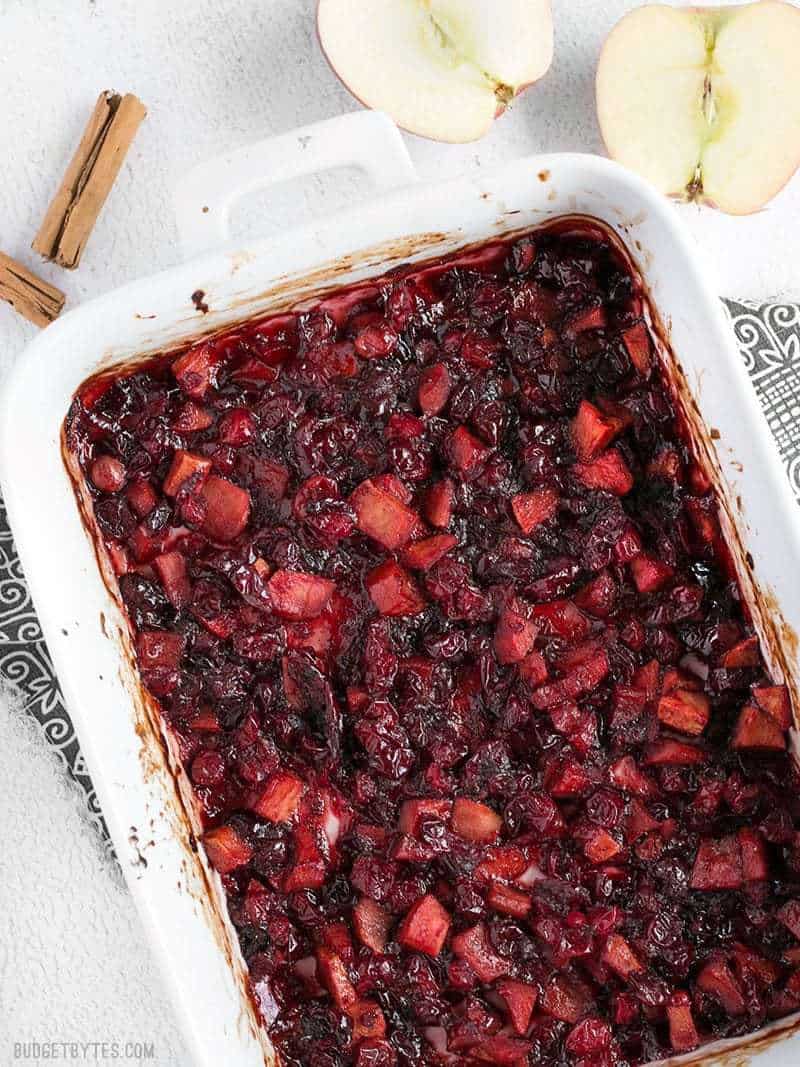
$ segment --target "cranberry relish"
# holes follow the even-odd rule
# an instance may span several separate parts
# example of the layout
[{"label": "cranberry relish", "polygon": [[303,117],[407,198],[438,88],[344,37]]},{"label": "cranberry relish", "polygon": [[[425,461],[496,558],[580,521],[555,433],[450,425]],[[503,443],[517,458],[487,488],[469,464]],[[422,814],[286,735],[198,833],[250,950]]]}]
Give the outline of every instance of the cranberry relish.
[{"label": "cranberry relish", "polygon": [[134,632],[142,678],[162,706],[203,810],[205,852],[222,877],[257,1001],[284,1063],[312,1067],[444,1064],[637,1064],[756,1028],[800,1007],[800,781],[786,749],[789,696],[768,678],[721,540],[714,497],[691,455],[650,347],[638,284],[602,231],[573,223],[423,269],[407,268],[303,312],[247,326],[126,375],[89,382],[69,413],[67,440],[82,464]]}]

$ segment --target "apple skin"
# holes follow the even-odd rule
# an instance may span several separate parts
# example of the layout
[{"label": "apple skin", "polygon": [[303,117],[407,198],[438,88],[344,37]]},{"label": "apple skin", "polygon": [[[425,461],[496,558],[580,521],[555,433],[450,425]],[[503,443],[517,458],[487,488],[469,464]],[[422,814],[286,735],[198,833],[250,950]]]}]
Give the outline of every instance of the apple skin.
[{"label": "apple skin", "polygon": [[[512,103],[528,90],[537,84],[550,68],[553,56],[553,35],[552,14],[549,0],[541,0],[544,21],[543,30],[548,42],[542,66],[542,73],[539,77],[514,87],[513,95],[510,100],[502,100],[498,97],[493,117],[471,136],[467,138],[457,135],[451,135],[441,132],[436,135],[422,132],[393,114],[389,109],[379,108],[388,112],[398,127],[407,133],[443,143],[457,144],[478,141],[491,130],[493,122],[500,118]],[[324,0],[317,0],[315,31],[320,50],[338,81],[357,102],[369,110],[377,105],[372,104],[350,84],[340,72],[326,46],[320,26],[320,10]]]},{"label": "apple skin", "polygon": [[[759,213],[790,181],[800,167],[800,108],[794,102],[800,99],[800,64],[795,57],[800,53],[800,8],[783,0],[762,0],[758,2],[719,7],[711,6],[669,7],[664,4],[649,4],[629,12],[613,28],[602,48],[596,76],[597,111],[602,140],[610,157],[638,171],[667,196],[679,202],[693,202],[737,217]],[[722,86],[722,108],[728,95],[756,98],[760,88],[756,76],[740,70],[742,56],[765,54],[772,57],[776,85],[784,87],[782,113],[793,112],[793,123],[784,123],[785,130],[773,136],[773,145],[762,145],[749,153],[754,158],[752,192],[747,196],[738,188],[734,195],[719,174],[721,167],[710,165],[706,153],[743,135],[734,128],[740,120],[741,100],[719,126],[719,115],[710,123],[697,160],[700,185],[659,182],[631,161],[631,144],[624,144],[626,136],[633,142],[635,135],[621,134],[619,126],[609,120],[609,88],[602,83],[609,78],[608,68],[623,66],[618,45],[622,35],[637,20],[656,16],[659,11],[687,21],[693,15],[714,38],[714,49],[722,37],[727,47],[726,61],[720,69],[717,53],[707,69],[712,87]],[[748,118],[753,136],[775,123],[771,108],[767,106]],[[671,131],[668,111],[658,110],[659,128]],[[666,38],[655,30],[651,36],[658,39],[662,58]],[[789,146],[785,151],[770,151],[774,144]],[[712,106],[719,112],[719,103],[714,93]],[[614,62],[608,60],[607,53],[614,50]],[[737,42],[734,49],[730,44],[732,37]],[[738,73],[733,78],[729,65]],[[637,54],[632,45],[629,54]]]}]

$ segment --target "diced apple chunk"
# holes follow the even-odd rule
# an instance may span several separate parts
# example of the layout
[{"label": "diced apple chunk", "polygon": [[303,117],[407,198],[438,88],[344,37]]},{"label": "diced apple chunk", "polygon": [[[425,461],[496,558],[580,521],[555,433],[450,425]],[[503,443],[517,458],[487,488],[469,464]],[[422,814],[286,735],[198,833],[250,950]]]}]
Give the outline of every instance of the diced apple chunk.
[{"label": "diced apple chunk", "polygon": [[410,574],[392,560],[388,560],[368,573],[365,580],[368,593],[379,613],[384,616],[395,617],[411,616],[419,614],[425,610],[426,602],[418,586]]},{"label": "diced apple chunk", "polygon": [[694,863],[691,878],[691,888],[696,890],[715,891],[737,889],[742,886],[743,879],[741,847],[736,836],[731,835],[720,839],[705,838],[701,842]]},{"label": "diced apple chunk", "polygon": [[186,451],[178,449],[175,453],[169,470],[163,484],[164,493],[169,496],[175,496],[187,482],[191,481],[191,488],[199,488],[202,483],[212,469],[212,461],[206,457],[196,455]]},{"label": "diced apple chunk", "polygon": [[253,854],[253,848],[230,826],[221,826],[206,833],[203,837],[203,843],[205,850],[212,865],[220,874],[227,874],[248,863]]},{"label": "diced apple chunk", "polygon": [[325,609],[335,590],[335,583],[328,579],[315,575],[297,571],[277,570],[269,580],[267,584],[274,612],[282,617],[293,620],[306,620],[315,618]]},{"label": "diced apple chunk", "polygon": [[654,781],[640,770],[632,756],[624,756],[611,765],[609,775],[612,781],[622,789],[641,797],[649,797],[655,795],[658,791]]},{"label": "diced apple chunk", "polygon": [[764,840],[757,830],[747,827],[743,827],[737,832],[742,860],[742,873],[744,882],[765,881],[769,876],[769,858]]},{"label": "diced apple chunk", "polygon": [[766,686],[764,687],[754,687],[753,692],[753,697],[757,705],[771,717],[782,730],[788,730],[792,724],[791,706],[787,686]]},{"label": "diced apple chunk", "polygon": [[616,857],[622,850],[621,844],[606,830],[600,827],[594,827],[582,846],[584,853],[593,864],[602,864]]},{"label": "diced apple chunk", "polygon": [[663,738],[650,744],[645,751],[643,762],[645,766],[694,765],[705,762],[707,755],[705,750],[699,746],[669,738]]},{"label": "diced apple chunk", "polygon": [[638,591],[644,595],[656,592],[669,582],[674,573],[673,568],[667,564],[643,553],[630,561],[631,573]]},{"label": "diced apple chunk", "polygon": [[545,989],[542,1000],[541,1007],[545,1013],[562,1022],[573,1024],[577,1023],[589,1006],[590,998],[585,989],[561,975],[556,975]]},{"label": "diced apple chunk", "polygon": [[570,317],[565,323],[563,328],[566,335],[572,337],[587,331],[605,328],[608,323],[606,311],[602,306],[597,305],[578,312]]},{"label": "diced apple chunk", "polygon": [[495,952],[490,942],[487,929],[483,923],[479,923],[452,938],[452,951],[457,957],[466,961],[482,982],[489,983],[509,973],[511,964]]},{"label": "diced apple chunk", "polygon": [[661,722],[674,730],[694,736],[702,734],[710,719],[710,706],[708,698],[702,693],[678,688],[661,698],[658,707],[658,716]]},{"label": "diced apple chunk", "polygon": [[717,1000],[728,1014],[733,1017],[745,1014],[746,1006],[742,991],[725,959],[717,958],[706,963],[699,973],[696,980],[698,988],[708,995]]},{"label": "diced apple chunk", "polygon": [[644,970],[643,965],[631,948],[627,941],[620,934],[611,934],[608,938],[603,953],[602,960],[622,977],[627,979],[631,975]]},{"label": "diced apple chunk", "polygon": [[451,821],[453,831],[459,836],[468,841],[481,844],[487,844],[495,841],[501,829],[503,820],[498,814],[485,804],[465,798],[457,798],[454,803]]},{"label": "diced apple chunk", "polygon": [[355,1005],[358,999],[356,990],[349,978],[345,964],[336,953],[325,947],[318,947],[316,951],[317,963],[317,975],[320,982],[330,994],[337,1007],[343,1011],[347,1011]]},{"label": "diced apple chunk", "polygon": [[529,1054],[533,1046],[531,1042],[498,1034],[480,1042],[472,1048],[470,1054],[471,1059],[504,1067],[524,1067],[529,1061]]},{"label": "diced apple chunk", "polygon": [[453,483],[449,478],[433,484],[428,491],[424,506],[425,517],[432,526],[442,529],[447,528],[451,521],[454,505],[455,491]]},{"label": "diced apple chunk", "polygon": [[556,491],[550,488],[542,488],[529,493],[516,494],[512,499],[512,507],[517,523],[525,534],[529,535],[539,526],[550,519],[556,514],[559,504],[559,497]]},{"label": "diced apple chunk", "polygon": [[167,597],[176,609],[180,610],[188,604],[191,598],[191,583],[188,576],[186,559],[181,552],[173,551],[157,556],[152,563],[158,575]]},{"label": "diced apple chunk", "polygon": [[450,464],[453,470],[460,475],[463,480],[470,481],[479,475],[485,466],[491,454],[490,450],[473,434],[464,426],[459,426],[450,436],[446,444],[446,449]]},{"label": "diced apple chunk", "polygon": [[572,469],[577,480],[590,489],[603,490],[619,496],[624,496],[633,488],[634,482],[633,476],[624,458],[617,448],[610,448],[591,463],[577,463]]},{"label": "diced apple chunk", "polygon": [[402,547],[408,542],[418,521],[417,514],[393,494],[378,486],[371,480],[366,480],[353,492],[350,499],[356,513],[358,528],[391,552]]},{"label": "diced apple chunk", "polygon": [[475,869],[475,878],[480,881],[492,882],[496,879],[510,881],[518,879],[525,871],[529,864],[523,852],[514,846],[507,845],[490,847],[485,853],[484,857]]},{"label": "diced apple chunk", "polygon": [[731,744],[734,749],[738,750],[757,749],[767,751],[782,751],[786,749],[786,738],[784,732],[775,720],[755,705],[747,704],[741,711],[735,727]]},{"label": "diced apple chunk", "polygon": [[261,817],[275,823],[287,821],[293,817],[299,805],[304,789],[304,784],[300,778],[288,771],[278,771],[269,778],[263,791],[252,806],[252,810]]},{"label": "diced apple chunk", "polygon": [[720,658],[721,665],[729,669],[752,668],[758,667],[761,662],[758,637],[752,636],[742,640],[724,653]]},{"label": "diced apple chunk", "polygon": [[378,1003],[371,1000],[358,1000],[347,1009],[353,1025],[352,1034],[352,1041],[361,1048],[368,1042],[382,1039],[386,1034],[386,1019]]},{"label": "diced apple chunk", "polygon": [[397,932],[397,940],[400,945],[410,951],[424,953],[432,957],[439,956],[447,937],[451,922],[450,915],[433,895],[427,894],[418,900],[411,908],[403,920]]},{"label": "diced apple chunk", "polygon": [[420,407],[423,413],[430,416],[437,415],[445,408],[451,391],[451,380],[447,367],[443,364],[439,363],[426,368],[421,374],[418,389],[418,399]]},{"label": "diced apple chunk", "polygon": [[538,624],[510,606],[501,611],[496,626],[493,645],[498,662],[505,665],[522,661],[532,652],[539,629]]},{"label": "diced apple chunk", "polygon": [[525,1034],[528,1028],[532,1014],[538,999],[538,991],[535,986],[512,979],[503,979],[498,982],[496,987],[499,994],[505,1000],[513,1027],[517,1034]]},{"label": "diced apple chunk", "polygon": [[458,543],[457,538],[449,534],[439,534],[414,542],[403,550],[401,557],[404,564],[410,568],[424,571],[429,569],[452,550]]},{"label": "diced apple chunk", "polygon": [[587,400],[582,400],[572,426],[572,435],[576,453],[579,460],[584,463],[591,463],[609,446],[622,430],[622,424],[619,420],[605,414],[597,407]]},{"label": "diced apple chunk", "polygon": [[591,629],[591,624],[587,618],[573,602],[569,600],[560,599],[545,603],[535,605],[532,610],[532,615],[541,625],[543,632],[548,636],[560,637],[573,641],[580,640],[586,637]]},{"label": "diced apple chunk", "polygon": [[666,1008],[671,1046],[678,1053],[690,1051],[699,1045],[700,1039],[694,1022],[690,998],[687,993],[680,991],[672,994]]},{"label": "diced apple chunk", "polygon": [[176,359],[172,365],[172,372],[184,394],[196,400],[202,400],[213,383],[217,367],[220,361],[217,353],[211,343],[203,343],[192,348]]},{"label": "diced apple chunk", "polygon": [[629,328],[623,332],[622,337],[626,350],[635,369],[641,377],[646,378],[649,374],[652,364],[652,348],[648,329],[645,323],[641,322]]},{"label": "diced apple chunk", "polygon": [[488,893],[487,904],[496,911],[518,918],[523,918],[529,914],[532,906],[531,896],[519,890],[505,885],[501,882],[493,882]]},{"label": "diced apple chunk", "polygon": [[143,630],[138,635],[136,644],[138,664],[142,670],[155,670],[160,669],[173,670],[177,669],[180,663],[184,647],[184,637],[179,633],[157,630]]},{"label": "diced apple chunk", "polygon": [[249,492],[225,479],[210,474],[199,491],[206,510],[202,524],[203,532],[213,540],[223,542],[233,542],[245,529],[249,519],[251,502]]},{"label": "diced apple chunk", "polygon": [[376,901],[368,897],[362,897],[355,905],[353,913],[353,922],[356,935],[365,946],[374,952],[382,954],[385,950],[392,919],[388,912]]}]

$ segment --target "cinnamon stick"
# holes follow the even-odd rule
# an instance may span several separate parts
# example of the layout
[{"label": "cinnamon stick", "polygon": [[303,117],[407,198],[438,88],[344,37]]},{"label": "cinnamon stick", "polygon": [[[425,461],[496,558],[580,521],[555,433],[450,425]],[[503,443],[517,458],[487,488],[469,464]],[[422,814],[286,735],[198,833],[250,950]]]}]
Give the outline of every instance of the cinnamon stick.
[{"label": "cinnamon stick", "polygon": [[0,298],[8,302],[22,315],[40,327],[46,326],[58,316],[64,306],[65,296],[63,292],[43,280],[16,261],[0,252]]},{"label": "cinnamon stick", "polygon": [[122,96],[109,90],[101,93],[77,150],[71,161],[61,184],[50,206],[32,247],[45,258],[69,269],[77,268],[88,239],[146,111],[140,100],[132,94]]}]

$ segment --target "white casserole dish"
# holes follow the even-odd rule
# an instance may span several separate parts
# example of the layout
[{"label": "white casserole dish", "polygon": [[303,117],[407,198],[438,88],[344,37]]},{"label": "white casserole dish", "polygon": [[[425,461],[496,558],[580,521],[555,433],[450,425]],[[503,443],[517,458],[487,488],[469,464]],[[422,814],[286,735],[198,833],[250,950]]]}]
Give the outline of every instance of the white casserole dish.
[{"label": "white casserole dish", "polygon": [[[791,686],[797,707],[800,679],[796,636],[800,631],[800,536],[797,509],[707,271],[669,204],[633,175],[607,160],[581,155],[549,155],[515,161],[493,175],[418,185],[402,140],[388,118],[363,111],[297,131],[199,168],[180,189],[177,211],[187,264],[136,282],[74,310],[42,333],[18,362],[5,384],[0,415],[0,476],[20,555],[65,699],[77,729],[120,860],[173,996],[196,1064],[206,1067],[254,1067],[273,1061],[244,988],[242,962],[230,939],[217,878],[200,861],[153,714],[136,680],[125,623],[102,577],[93,545],[87,537],[61,451],[61,426],[76,388],[95,371],[169,348],[237,321],[303,301],[321,290],[372,276],[399,262],[431,258],[566,214],[586,214],[602,220],[624,241],[643,276],[683,374],[675,372],[701,447],[715,467],[734,536],[742,538],[743,579],[774,669]],[[353,210],[267,240],[232,245],[227,239],[227,212],[235,197],[254,188],[345,164],[363,168],[382,194]],[[744,1049],[764,1067],[800,1063],[798,1020],[789,1019],[714,1056],[714,1063],[741,1064]],[[199,312],[191,298],[200,289],[209,311]],[[682,1060],[708,1060],[709,1047]]]}]

